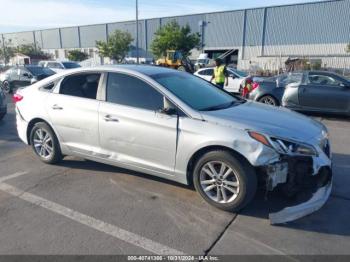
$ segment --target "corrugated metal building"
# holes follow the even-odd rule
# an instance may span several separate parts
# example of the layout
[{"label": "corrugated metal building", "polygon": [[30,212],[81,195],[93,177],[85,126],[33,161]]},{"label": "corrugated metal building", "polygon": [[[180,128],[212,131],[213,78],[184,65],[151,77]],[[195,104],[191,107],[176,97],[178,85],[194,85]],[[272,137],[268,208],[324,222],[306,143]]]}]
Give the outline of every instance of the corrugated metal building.
[{"label": "corrugated metal building", "polygon": [[[254,66],[264,69],[276,69],[289,57],[301,57],[321,60],[323,66],[337,68],[350,68],[350,54],[345,52],[346,46],[350,41],[350,0],[328,1],[240,10],[149,19],[139,20],[139,46],[144,50],[148,52],[156,30],[163,25],[174,19],[181,25],[189,24],[192,31],[202,33],[203,47],[204,51],[212,54],[229,50],[235,49],[234,55],[238,62],[238,67],[242,69],[248,69]],[[97,40],[107,41],[110,34],[116,29],[129,31],[135,39],[136,33],[136,25],[135,21],[52,29],[8,34],[3,34],[0,40],[6,42],[11,41],[14,45],[34,43],[46,51],[51,52],[57,59],[65,59],[67,55],[67,50],[80,48],[87,52],[92,56],[98,56],[94,48]],[[194,51],[193,56],[197,56],[200,51]]]}]

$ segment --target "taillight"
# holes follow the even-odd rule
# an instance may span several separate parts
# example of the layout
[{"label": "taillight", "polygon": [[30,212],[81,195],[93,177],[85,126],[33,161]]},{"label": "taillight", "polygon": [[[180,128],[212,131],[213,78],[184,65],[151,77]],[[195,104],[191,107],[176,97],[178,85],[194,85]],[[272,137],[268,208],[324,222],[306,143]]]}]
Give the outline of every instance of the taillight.
[{"label": "taillight", "polygon": [[257,88],[259,88],[259,83],[255,82],[253,82],[252,87],[252,91]]},{"label": "taillight", "polygon": [[15,103],[19,102],[23,100],[23,96],[21,95],[16,93],[16,94],[13,95],[12,99],[14,103]]}]

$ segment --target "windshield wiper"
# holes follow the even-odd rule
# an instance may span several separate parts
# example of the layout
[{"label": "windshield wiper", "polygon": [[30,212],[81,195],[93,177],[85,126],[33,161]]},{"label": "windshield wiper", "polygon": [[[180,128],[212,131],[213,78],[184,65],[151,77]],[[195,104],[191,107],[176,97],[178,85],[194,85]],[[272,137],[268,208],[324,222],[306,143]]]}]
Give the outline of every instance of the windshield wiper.
[{"label": "windshield wiper", "polygon": [[200,111],[212,111],[216,110],[225,109],[230,107],[236,104],[236,103],[239,104],[242,102],[240,101],[231,101],[231,102],[219,105],[209,107],[201,109]]}]

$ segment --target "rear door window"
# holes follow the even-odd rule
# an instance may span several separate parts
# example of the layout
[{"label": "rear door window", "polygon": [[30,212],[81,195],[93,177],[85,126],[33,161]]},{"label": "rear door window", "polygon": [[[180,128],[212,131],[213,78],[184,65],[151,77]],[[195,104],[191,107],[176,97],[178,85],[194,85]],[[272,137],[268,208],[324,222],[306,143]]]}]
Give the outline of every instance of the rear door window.
[{"label": "rear door window", "polygon": [[47,67],[51,68],[60,69],[64,69],[62,65],[61,67],[61,64],[53,62],[49,62],[47,66]]},{"label": "rear door window", "polygon": [[60,86],[60,90],[59,93],[65,95],[74,96],[83,98],[96,99],[97,93],[98,88],[101,75],[100,73],[91,73],[89,74],[79,74],[71,76],[66,76],[68,77],[64,78]]}]

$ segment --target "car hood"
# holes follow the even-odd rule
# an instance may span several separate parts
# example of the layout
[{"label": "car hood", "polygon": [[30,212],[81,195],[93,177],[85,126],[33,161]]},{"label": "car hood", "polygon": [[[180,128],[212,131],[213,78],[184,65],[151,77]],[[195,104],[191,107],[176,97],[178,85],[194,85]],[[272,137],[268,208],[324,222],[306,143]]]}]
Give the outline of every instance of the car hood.
[{"label": "car hood", "polygon": [[247,101],[245,103],[222,110],[201,112],[204,120],[215,123],[216,124],[230,126],[234,128],[246,129],[264,133],[268,135],[294,140],[302,142],[306,142],[310,139],[320,135],[325,128],[323,124],[301,114],[297,113],[285,108],[275,107],[255,102]]}]

